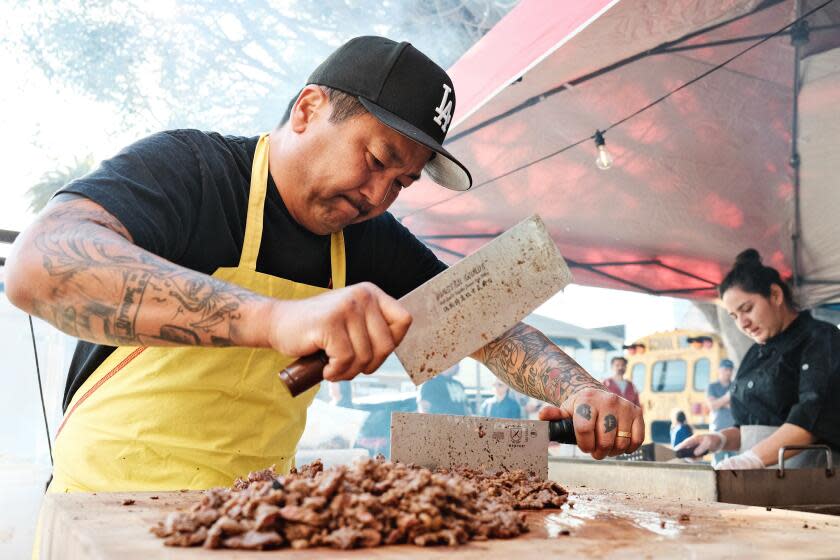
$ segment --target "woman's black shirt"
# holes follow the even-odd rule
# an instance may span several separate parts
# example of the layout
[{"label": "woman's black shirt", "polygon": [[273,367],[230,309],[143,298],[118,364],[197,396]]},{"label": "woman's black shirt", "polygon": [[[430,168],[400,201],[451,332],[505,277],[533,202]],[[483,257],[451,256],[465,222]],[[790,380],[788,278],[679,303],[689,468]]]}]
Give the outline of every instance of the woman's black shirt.
[{"label": "woman's black shirt", "polygon": [[754,344],[747,353],[731,386],[731,409],[736,425],[759,425],[780,426],[785,423],[794,424],[812,433],[819,443],[826,443],[840,450],[840,330],[832,324],[814,319],[809,312],[803,311],[785,330],[762,345]]}]

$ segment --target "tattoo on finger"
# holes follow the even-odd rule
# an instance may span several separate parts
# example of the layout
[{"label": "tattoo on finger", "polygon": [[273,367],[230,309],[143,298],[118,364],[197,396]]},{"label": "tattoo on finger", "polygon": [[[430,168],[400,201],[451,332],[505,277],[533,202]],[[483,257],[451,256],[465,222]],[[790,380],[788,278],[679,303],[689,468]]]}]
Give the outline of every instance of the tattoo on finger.
[{"label": "tattoo on finger", "polygon": [[615,416],[609,413],[604,419],[604,427],[605,433],[609,433],[617,428],[617,421]]},{"label": "tattoo on finger", "polygon": [[586,404],[580,404],[576,409],[576,413],[581,416],[587,420],[591,420],[591,409],[590,405]]}]

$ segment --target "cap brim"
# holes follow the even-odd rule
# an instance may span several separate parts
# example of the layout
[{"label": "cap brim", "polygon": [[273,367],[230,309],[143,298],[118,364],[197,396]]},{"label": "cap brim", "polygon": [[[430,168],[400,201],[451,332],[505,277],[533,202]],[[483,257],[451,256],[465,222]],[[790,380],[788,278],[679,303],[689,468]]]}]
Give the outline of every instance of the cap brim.
[{"label": "cap brim", "polygon": [[369,112],[385,125],[412,140],[434,151],[437,155],[424,166],[424,170],[433,181],[449,189],[459,191],[467,191],[472,185],[472,178],[466,167],[455,158],[433,138],[405,120],[362,97],[357,98]]}]

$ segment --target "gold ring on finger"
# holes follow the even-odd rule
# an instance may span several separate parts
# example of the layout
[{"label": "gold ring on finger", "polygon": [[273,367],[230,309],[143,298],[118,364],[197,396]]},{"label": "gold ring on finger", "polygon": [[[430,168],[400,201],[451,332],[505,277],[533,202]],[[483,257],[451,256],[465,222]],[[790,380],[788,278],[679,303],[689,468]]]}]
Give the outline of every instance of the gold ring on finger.
[{"label": "gold ring on finger", "polygon": [[631,438],[632,436],[631,432],[623,431],[618,431],[617,436],[618,437],[627,438]]}]

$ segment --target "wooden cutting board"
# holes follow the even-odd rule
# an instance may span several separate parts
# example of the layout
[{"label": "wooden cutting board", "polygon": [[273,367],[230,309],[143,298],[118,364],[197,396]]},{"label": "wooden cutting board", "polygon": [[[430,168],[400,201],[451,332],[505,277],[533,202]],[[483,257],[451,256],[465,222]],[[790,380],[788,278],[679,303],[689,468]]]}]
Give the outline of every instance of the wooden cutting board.
[{"label": "wooden cutting board", "polygon": [[[515,558],[588,557],[633,559],[657,557],[668,558],[772,558],[835,557],[840,541],[840,517],[791,511],[706,502],[656,498],[649,495],[593,491],[582,488],[572,493],[571,503],[560,510],[528,513],[530,532],[517,539],[479,542],[455,548],[438,547],[426,548],[405,545],[349,551],[320,548],[301,551],[279,550],[264,552],[175,548],[166,547],[148,530],[169,511],[187,508],[196,501],[199,492],[111,494],[51,494],[46,496],[43,507],[42,558],[67,560],[82,559],[160,559],[188,560],[201,558],[234,559],[305,558],[320,557],[361,559],[375,557],[427,558],[448,555],[462,559]],[[125,499],[136,500],[133,505],[122,505]]]}]

